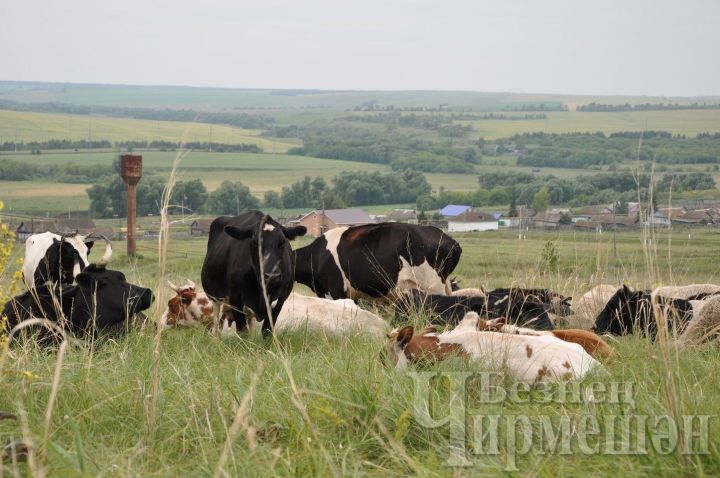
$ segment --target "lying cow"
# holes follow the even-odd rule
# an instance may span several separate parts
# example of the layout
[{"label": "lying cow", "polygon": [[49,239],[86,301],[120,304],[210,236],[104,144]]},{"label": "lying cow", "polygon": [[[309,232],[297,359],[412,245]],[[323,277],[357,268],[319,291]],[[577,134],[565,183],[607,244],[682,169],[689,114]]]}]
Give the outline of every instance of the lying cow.
[{"label": "lying cow", "polygon": [[[250,211],[235,217],[219,217],[211,223],[206,256],[203,264],[201,277],[204,290],[212,298],[229,306],[231,320],[240,331],[245,330],[247,326],[246,312],[249,311],[263,321],[263,333],[269,333],[275,320],[292,289],[294,280],[294,256],[288,241],[306,233],[305,226],[284,227],[269,216],[259,211]],[[262,243],[262,262],[259,253],[260,243]]]},{"label": "lying cow", "polygon": [[438,333],[434,327],[427,328],[417,335],[411,326],[393,330],[389,336],[388,350],[390,357],[396,368],[405,368],[409,363],[426,361],[437,362],[452,356],[460,356],[494,369],[507,370],[515,379],[530,383],[551,380],[576,379],[582,378],[592,369],[601,365],[579,345],[550,336],[532,336],[480,331],[474,328],[462,326],[448,332]]},{"label": "lying cow", "polygon": [[380,223],[351,227],[339,227],[329,230],[310,244],[295,251],[296,262],[295,277],[296,281],[310,287],[317,296],[335,299],[383,298],[400,290],[417,289],[430,293],[447,295],[451,293],[450,275],[457,265],[462,252],[459,243],[435,227],[395,223]]},{"label": "lying cow", "polygon": [[[305,296],[295,293],[290,293],[275,321],[275,331],[279,333],[285,331],[304,331],[319,332],[328,336],[337,337],[353,333],[363,334],[377,338],[384,336],[389,328],[388,324],[380,317],[366,310],[362,309],[349,299],[332,300]],[[227,320],[223,312],[218,319],[214,314],[212,304],[202,306],[206,298],[202,292],[195,292],[193,284],[188,280],[191,285],[176,288],[176,295],[168,303],[168,308],[163,315],[161,323],[168,327],[179,325],[184,326],[200,324],[207,326],[213,325],[220,330],[223,335],[233,335],[237,333],[237,326]],[[250,319],[249,325],[255,321]],[[214,323],[219,319],[221,323]]]},{"label": "lying cow", "polygon": [[571,314],[571,309],[570,305],[571,297],[566,297],[560,294],[547,289],[521,288],[499,288],[493,290],[486,294],[488,298],[495,299],[496,303],[506,297],[510,298],[514,302],[521,302],[525,301],[544,304],[549,306],[552,313],[559,316],[564,317]]},{"label": "lying cow", "polygon": [[720,286],[713,284],[691,284],[693,285],[681,286],[665,286],[659,287],[653,290],[653,294],[659,295],[665,297],[674,299],[697,300],[703,300],[716,295],[720,295]]},{"label": "lying cow", "polygon": [[398,297],[395,303],[396,312],[405,315],[411,315],[419,313],[428,313],[440,319],[442,324],[458,324],[468,312],[477,312],[480,316],[493,318],[502,317],[508,317],[512,323],[531,327],[538,330],[554,330],[554,325],[549,312],[549,306],[524,300],[514,300],[505,295],[502,299],[468,296],[449,296],[426,294],[417,290],[410,290]]},{"label": "lying cow", "polygon": [[[46,232],[29,236],[25,244],[25,256],[23,266],[23,279],[28,289],[51,281],[57,284],[72,284],[76,276],[89,264],[88,255],[95,241],[88,240],[89,235],[74,234],[61,236],[50,232]],[[112,254],[112,248],[110,242],[104,236],[100,236],[106,243],[106,251],[97,264],[107,264]]]},{"label": "lying cow", "polygon": [[[642,291],[633,291],[624,284],[610,299],[606,305],[596,318],[593,330],[599,334],[610,333],[616,335],[632,334],[636,328],[642,335],[646,335],[655,340],[657,333],[657,319],[653,305],[653,296],[649,293]],[[672,333],[682,333],[693,316],[692,304],[688,301],[683,299],[673,299],[659,296],[655,296],[655,303],[659,306],[667,325],[667,329]]]},{"label": "lying cow", "polygon": [[128,283],[123,273],[107,269],[104,265],[90,264],[75,279],[77,284],[70,286],[59,284],[44,284],[12,299],[5,306],[1,315],[8,318],[8,325],[12,328],[29,318],[43,318],[78,336],[91,335],[112,331],[127,324],[128,320],[151,306],[153,298],[152,290]]},{"label": "lying cow", "polygon": [[506,323],[506,318],[502,317],[501,318],[488,320],[482,319],[477,314],[470,312],[459,325],[459,327],[466,327],[475,328],[480,331],[496,332],[523,335],[538,336],[552,336],[565,341],[575,343],[583,347],[586,352],[597,359],[608,359],[614,355],[614,351],[611,346],[596,334],[590,331],[578,329],[559,329],[551,331],[540,331],[533,329],[515,326]]},{"label": "lying cow", "polygon": [[590,329],[593,325],[596,317],[618,290],[618,287],[608,284],[601,284],[594,287],[572,303],[572,308],[574,315],[570,320],[573,326],[580,329]]},{"label": "lying cow", "polygon": [[169,282],[170,288],[177,294],[169,299],[167,308],[164,312],[160,319],[160,325],[164,327],[170,327],[176,325],[190,326],[191,325],[201,324],[207,326],[213,326],[215,319],[215,309],[214,304],[209,298],[205,292],[197,291],[195,283],[188,279],[185,285],[179,287]]}]

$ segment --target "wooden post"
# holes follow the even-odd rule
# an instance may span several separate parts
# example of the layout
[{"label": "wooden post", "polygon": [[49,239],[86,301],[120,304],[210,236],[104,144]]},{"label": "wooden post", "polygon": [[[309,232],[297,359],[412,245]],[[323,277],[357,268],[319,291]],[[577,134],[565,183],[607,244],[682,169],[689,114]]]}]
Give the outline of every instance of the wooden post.
[{"label": "wooden post", "polygon": [[120,155],[121,169],[121,175],[125,182],[127,187],[127,252],[128,256],[134,257],[136,253],[136,239],[135,235],[136,229],[136,187],[142,176],[142,155]]}]

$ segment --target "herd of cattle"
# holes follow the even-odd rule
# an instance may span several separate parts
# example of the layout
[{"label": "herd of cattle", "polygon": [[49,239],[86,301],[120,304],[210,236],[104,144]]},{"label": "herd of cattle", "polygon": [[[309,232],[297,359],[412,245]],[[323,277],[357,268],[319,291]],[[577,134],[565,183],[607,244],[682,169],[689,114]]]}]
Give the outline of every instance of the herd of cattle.
[{"label": "herd of cattle", "polygon": [[[611,347],[600,335],[644,334],[654,339],[664,330],[681,345],[716,339],[720,325],[720,286],[706,284],[641,291],[607,285],[597,286],[576,300],[546,289],[505,288],[486,291],[481,288],[463,289],[450,277],[461,259],[461,246],[452,238],[435,227],[390,223],[333,228],[306,246],[293,250],[288,242],[307,233],[304,226],[286,227],[257,210],[237,216],[217,218],[211,225],[201,277],[203,292],[190,280],[183,286],[170,285],[175,293],[157,324],[162,327],[203,324],[224,334],[239,334],[260,321],[263,333],[297,329],[338,336],[351,332],[388,338],[388,354],[397,368],[416,361],[438,361],[453,355],[503,368],[520,380],[532,381],[581,377],[615,355]],[[48,330],[62,330],[80,337],[128,327],[151,306],[153,291],[128,283],[123,273],[106,268],[113,251],[108,240],[103,257],[93,264],[87,258],[94,242],[81,235],[61,236],[46,232],[27,239],[23,275],[28,291],[8,301],[2,312],[13,332],[30,329],[47,340]],[[415,318],[432,323],[419,333],[411,326],[391,330],[387,320],[357,304],[374,304],[393,309],[396,322]],[[317,298],[292,292],[295,281],[312,289]],[[55,324],[50,329],[32,318]],[[439,334],[437,327],[447,328]]]}]

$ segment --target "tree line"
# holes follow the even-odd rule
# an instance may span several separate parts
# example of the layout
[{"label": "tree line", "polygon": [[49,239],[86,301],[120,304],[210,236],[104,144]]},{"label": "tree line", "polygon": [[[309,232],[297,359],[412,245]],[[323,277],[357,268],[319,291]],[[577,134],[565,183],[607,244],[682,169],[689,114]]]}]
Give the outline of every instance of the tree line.
[{"label": "tree line", "polygon": [[25,162],[15,161],[11,159],[0,159],[0,180],[13,181],[23,181],[42,180],[56,182],[82,184],[92,183],[102,178],[116,173],[110,165],[94,164],[83,165],[72,163],[66,163],[54,165],[42,164],[36,164]]},{"label": "tree line", "polygon": [[675,110],[687,110],[710,109],[720,109],[720,103],[702,103],[694,102],[690,104],[666,103],[618,104],[607,104],[592,102],[590,104],[576,105],[576,111],[589,112],[606,112],[629,111]]},{"label": "tree line", "polygon": [[201,112],[185,109],[158,109],[135,107],[122,107],[98,105],[79,105],[55,102],[37,103],[23,103],[7,100],[0,100],[0,109],[8,110],[75,115],[97,115],[163,121],[193,122],[215,124],[222,124],[245,129],[263,129],[272,125],[276,121],[272,117],[258,114],[236,113],[219,113]]},{"label": "tree line", "polygon": [[[517,165],[536,167],[579,168],[590,168],[621,163],[631,160],[651,161],[662,164],[720,164],[720,137],[707,134],[690,138],[659,131],[642,132],[623,132],[613,133],[608,136],[601,132],[595,133],[548,134],[539,133],[516,135],[496,142],[500,144],[514,144],[521,152],[517,159]],[[638,141],[642,136],[642,148],[638,149]]]},{"label": "tree line", "polygon": [[189,150],[211,151],[218,152],[237,152],[264,153],[263,149],[254,143],[239,143],[235,144],[214,142],[189,142],[185,143],[161,140],[135,140],[117,141],[113,143],[108,140],[80,140],[52,139],[45,141],[16,142],[6,141],[0,144],[0,151],[32,151],[38,154],[43,150],[66,150],[105,149],[118,148],[127,150],[144,149],[178,150],[181,146]]},{"label": "tree line", "polygon": [[[249,188],[240,182],[224,181],[215,191],[209,192],[200,179],[176,183],[171,198],[172,212],[180,213],[182,207],[188,212],[236,215],[245,210],[261,207],[274,208],[288,208],[329,209],[360,205],[404,203],[416,201],[418,197],[430,193],[431,187],[422,173],[407,170],[400,173],[383,174],[379,172],[344,172],[334,177],[330,184],[322,177],[305,177],[279,191],[267,191],[261,201],[252,194]],[[121,178],[116,176],[104,179],[86,190],[90,201],[89,211],[92,216],[106,218],[126,215],[126,187]],[[137,188],[137,211],[139,215],[158,214],[166,182],[163,178],[151,176],[142,179]]]},{"label": "tree line", "polygon": [[[552,175],[536,175],[529,173],[509,171],[499,171],[481,174],[478,178],[479,186],[476,190],[466,192],[441,190],[435,195],[426,195],[418,198],[417,207],[422,210],[430,210],[440,208],[448,204],[464,204],[476,207],[512,204],[536,205],[538,210],[544,210],[543,206],[564,204],[573,207],[593,204],[636,201],[640,197],[645,201],[649,200],[650,174],[646,173],[634,174],[629,170],[578,176],[574,179],[562,179]],[[714,189],[717,185],[711,174],[700,172],[692,173],[666,174],[654,179],[653,187],[656,193]]]}]

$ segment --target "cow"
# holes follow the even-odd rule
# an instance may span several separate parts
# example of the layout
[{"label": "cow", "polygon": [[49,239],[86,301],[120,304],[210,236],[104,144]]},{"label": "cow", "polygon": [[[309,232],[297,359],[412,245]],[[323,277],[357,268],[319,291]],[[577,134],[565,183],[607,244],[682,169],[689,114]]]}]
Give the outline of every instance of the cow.
[{"label": "cow", "polygon": [[693,306],[693,317],[689,324],[682,334],[677,340],[677,344],[681,346],[699,345],[705,342],[720,342],[720,295],[715,295],[703,301],[690,301]]},{"label": "cow", "polygon": [[48,283],[40,285],[10,300],[4,307],[1,315],[7,317],[9,327],[13,328],[27,319],[36,318],[46,319],[63,329],[77,336],[95,336],[101,333],[114,331],[126,325],[130,319],[150,307],[153,300],[152,290],[128,283],[123,273],[108,269],[103,265],[91,264],[75,277],[76,285],[69,285]]},{"label": "cow", "polygon": [[582,346],[585,351],[596,359],[601,359],[605,360],[610,358],[614,355],[614,351],[611,346],[596,334],[588,330],[574,329],[560,329],[549,331],[539,331],[534,329],[515,326],[506,323],[507,319],[503,317],[496,319],[487,320],[480,318],[478,314],[471,312],[466,315],[459,325],[460,326],[475,328],[480,331],[490,331],[513,334],[536,336],[553,336],[561,340],[576,343]]},{"label": "cow", "polygon": [[[389,329],[388,323],[375,314],[361,308],[350,299],[333,300],[307,296],[291,292],[275,321],[274,328],[277,333],[288,331],[307,331],[323,334],[330,337],[339,337],[354,333],[375,338],[382,338]],[[220,332],[224,335],[236,335],[236,325],[227,321],[225,314],[221,312],[219,318],[215,313],[212,303],[203,292],[196,292],[194,284],[189,280],[187,285],[181,287],[171,286],[176,292],[176,296],[170,299],[167,309],[160,320],[164,327],[203,325]],[[255,320],[249,320],[248,325],[254,324]]]},{"label": "cow", "polygon": [[167,308],[162,315],[160,321],[160,327],[170,327],[176,325],[184,325],[186,326],[200,324],[207,326],[212,326],[215,321],[215,310],[214,303],[210,299],[205,292],[196,290],[196,286],[194,282],[188,279],[185,285],[179,287],[169,282],[169,286],[177,294],[168,300]]},{"label": "cow", "polygon": [[294,280],[294,256],[288,241],[305,234],[307,230],[304,226],[285,227],[269,216],[259,211],[250,211],[235,217],[226,216],[215,218],[210,227],[207,250],[201,273],[201,279],[204,290],[213,299],[227,305],[230,309],[230,320],[240,332],[247,329],[246,311],[261,319],[264,335],[271,332],[273,323],[292,289]]},{"label": "cow", "polygon": [[527,288],[498,288],[487,293],[488,297],[497,301],[501,300],[505,297],[509,297],[514,302],[519,302],[526,301],[544,304],[550,306],[550,311],[554,314],[563,317],[565,317],[571,314],[571,309],[570,305],[571,297],[566,297],[560,294],[547,289]]},{"label": "cow", "polygon": [[449,276],[457,265],[462,251],[460,245],[453,239],[435,227],[395,223],[380,223],[349,227],[337,227],[326,232],[310,244],[295,251],[296,263],[295,280],[309,287],[319,297],[338,299],[351,298],[386,299],[398,291],[415,288],[430,293],[447,295],[451,293]]},{"label": "cow", "polygon": [[573,326],[577,328],[586,329],[590,329],[599,313],[604,307],[612,296],[618,291],[619,287],[608,284],[599,284],[584,294],[578,299],[574,301],[571,307],[574,313],[573,317],[570,319]]},{"label": "cow", "polygon": [[550,306],[525,300],[518,300],[505,296],[499,299],[495,297],[455,296],[447,296],[431,294],[425,294],[418,290],[410,290],[399,296],[395,303],[396,313],[406,316],[424,312],[434,316],[436,323],[449,324],[458,324],[468,312],[476,312],[481,316],[490,318],[507,317],[514,323],[531,327],[538,330],[554,330],[554,325],[549,313]]},{"label": "cow", "polygon": [[509,334],[481,331],[471,327],[460,326],[450,331],[440,333],[433,327],[426,328],[417,335],[412,326],[393,330],[388,336],[388,355],[397,369],[404,369],[408,364],[416,362],[438,362],[453,356],[459,356],[481,364],[492,369],[505,370],[518,380],[532,384],[536,382],[583,378],[588,372],[601,365],[578,344],[564,341],[552,336],[536,336]]},{"label": "cow", "polygon": [[636,328],[642,335],[646,335],[655,340],[657,333],[657,318],[653,304],[653,297],[666,321],[668,331],[682,333],[693,316],[692,304],[686,300],[655,296],[645,291],[633,291],[624,284],[609,300],[601,312],[597,316],[592,330],[599,334],[609,333],[615,335],[621,335],[632,334]]},{"label": "cow", "polygon": [[464,288],[460,289],[453,289],[451,295],[456,296],[482,297],[486,297],[487,293],[484,289],[480,288]]},{"label": "cow", "polygon": [[693,284],[685,286],[665,286],[659,287],[653,290],[653,294],[674,299],[697,300],[703,300],[716,295],[720,295],[720,286],[713,284]]},{"label": "cow", "polygon": [[[23,266],[23,279],[28,289],[51,281],[57,284],[72,284],[75,278],[89,263],[88,255],[95,241],[89,240],[90,235],[71,234],[63,236],[49,232],[29,236],[25,244],[25,256]],[[106,249],[104,255],[97,263],[106,265],[112,254],[112,247],[110,241],[103,236],[99,237],[106,242]]]}]

